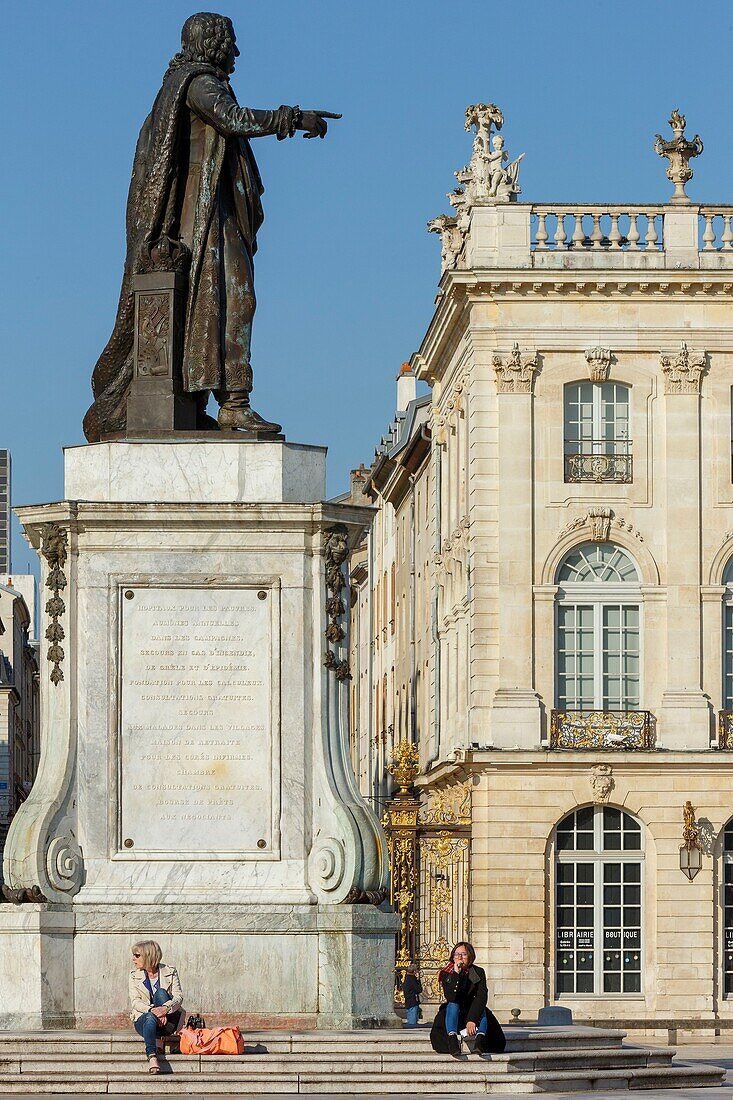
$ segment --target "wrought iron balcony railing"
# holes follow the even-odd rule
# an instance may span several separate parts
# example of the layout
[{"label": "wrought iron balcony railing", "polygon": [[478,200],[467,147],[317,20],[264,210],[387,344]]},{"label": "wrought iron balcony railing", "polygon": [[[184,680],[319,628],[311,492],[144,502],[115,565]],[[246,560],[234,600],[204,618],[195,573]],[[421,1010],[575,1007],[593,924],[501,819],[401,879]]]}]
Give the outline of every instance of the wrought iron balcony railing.
[{"label": "wrought iron balcony railing", "polygon": [[721,710],[718,715],[718,749],[725,750],[729,750],[733,749],[733,711],[725,710]]},{"label": "wrought iron balcony railing", "polygon": [[[573,441],[565,441],[565,482],[603,482],[630,483],[633,479],[633,466],[630,440],[618,441],[611,440],[595,441],[587,440],[579,444]],[[581,448],[580,453],[573,448]]]},{"label": "wrought iron balcony railing", "polygon": [[654,748],[654,719],[651,712],[642,710],[628,711],[609,711],[551,710],[550,749],[571,749],[636,751]]}]

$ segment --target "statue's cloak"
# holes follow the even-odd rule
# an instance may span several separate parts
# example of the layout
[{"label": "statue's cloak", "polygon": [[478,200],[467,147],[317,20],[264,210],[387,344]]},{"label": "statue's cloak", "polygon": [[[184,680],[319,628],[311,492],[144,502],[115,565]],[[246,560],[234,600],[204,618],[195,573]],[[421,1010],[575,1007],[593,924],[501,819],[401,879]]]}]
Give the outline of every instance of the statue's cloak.
[{"label": "statue's cloak", "polygon": [[[191,124],[187,96],[192,79],[203,74],[211,74],[228,87],[227,77],[209,63],[174,59],[138,138],[127,204],[126,225],[127,248],[124,273],[114,330],[92,373],[94,401],[84,418],[84,431],[89,443],[125,430],[127,397],[133,374],[134,312],[133,276],[151,270],[150,247],[165,236],[177,241],[188,170],[185,148],[186,128]],[[183,375],[184,388],[190,391],[214,389],[233,382],[223,376],[218,356],[207,356],[207,343],[219,342],[219,331],[213,331],[212,316],[218,316],[223,289],[212,275],[202,281],[202,266],[206,261],[206,245],[218,210],[220,178],[227,154],[236,160],[237,230],[251,277],[251,259],[256,249],[256,234],[263,221],[261,179],[248,141],[243,137],[229,138],[207,126],[206,156],[203,162],[191,238],[185,327]],[[247,339],[245,370],[248,366],[249,348]],[[235,383],[233,388],[250,388],[243,384]]]}]

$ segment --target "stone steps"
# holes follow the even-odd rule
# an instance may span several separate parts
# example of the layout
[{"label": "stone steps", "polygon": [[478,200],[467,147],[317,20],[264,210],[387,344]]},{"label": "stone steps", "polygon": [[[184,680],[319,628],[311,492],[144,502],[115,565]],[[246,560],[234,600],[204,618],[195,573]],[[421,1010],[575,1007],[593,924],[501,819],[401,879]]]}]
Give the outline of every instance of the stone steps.
[{"label": "stone steps", "polygon": [[[327,1038],[329,1050],[359,1054],[371,1049],[378,1053],[406,1053],[412,1049],[421,1056],[426,1052],[432,1056],[428,1027],[418,1029],[335,1032],[320,1032],[286,1033],[273,1031],[243,1032],[248,1054],[263,1046],[268,1054],[291,1054],[322,1053]],[[131,1030],[123,1032],[88,1032],[64,1030],[37,1032],[0,1032],[0,1054],[26,1052],[35,1044],[42,1042],[44,1051],[63,1053],[89,1052],[96,1053],[138,1052],[141,1046],[141,1039]],[[621,1048],[625,1032],[619,1029],[594,1029],[577,1026],[570,1029],[528,1028],[506,1027],[507,1052],[555,1050],[559,1047],[576,1049]]]},{"label": "stone steps", "polygon": [[[485,1073],[489,1067],[497,1073],[533,1072],[612,1066],[619,1068],[670,1064],[675,1052],[668,1048],[659,1051],[643,1048],[629,1047],[621,1050],[612,1049],[528,1052],[481,1057],[464,1055],[457,1063],[463,1073]],[[292,1055],[248,1054],[241,1057],[168,1055],[166,1059],[173,1072],[255,1072],[294,1073],[324,1072],[324,1052]],[[438,1070],[446,1065],[446,1058],[431,1051],[425,1053],[344,1055],[327,1052],[329,1073],[422,1073],[428,1064]],[[92,1073],[99,1068],[100,1056],[95,1054],[25,1054],[7,1055],[0,1052],[0,1072],[39,1073],[58,1071]],[[139,1071],[144,1058],[141,1044],[135,1052],[104,1055],[105,1070],[109,1075]]]},{"label": "stone steps", "polygon": [[483,1058],[471,1054],[455,1060],[431,1051],[428,1029],[296,1034],[265,1032],[247,1035],[247,1054],[240,1056],[201,1056],[168,1055],[161,1076],[147,1074],[141,1040],[133,1033],[68,1032],[0,1033],[0,1094],[203,1094],[214,1095],[263,1093],[429,1095],[461,1092],[468,1094],[704,1087],[721,1085],[725,1072],[714,1065],[675,1063],[673,1049],[622,1045],[622,1030],[577,1028],[560,1029],[507,1028],[507,1052]]},{"label": "stone steps", "polygon": [[131,1072],[120,1076],[103,1073],[4,1074],[0,1080],[0,1094],[83,1094],[87,1093],[134,1094],[204,1094],[208,1095],[241,1094],[352,1094],[411,1095],[561,1092],[585,1092],[618,1090],[695,1088],[720,1086],[723,1074],[714,1067],[678,1066],[531,1074],[519,1073],[509,1076],[492,1073],[464,1075],[457,1066],[450,1072],[424,1072],[420,1074],[350,1073],[317,1073],[300,1074],[211,1072],[151,1075],[146,1072]]}]

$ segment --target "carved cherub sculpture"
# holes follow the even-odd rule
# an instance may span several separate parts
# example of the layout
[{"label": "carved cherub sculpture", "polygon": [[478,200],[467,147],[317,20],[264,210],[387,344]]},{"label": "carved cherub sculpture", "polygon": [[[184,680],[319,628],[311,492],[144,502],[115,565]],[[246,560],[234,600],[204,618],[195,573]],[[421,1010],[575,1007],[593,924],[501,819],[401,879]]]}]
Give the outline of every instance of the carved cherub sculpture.
[{"label": "carved cherub sculpture", "polygon": [[518,180],[519,166],[524,154],[520,155],[517,159],[505,168],[504,164],[510,157],[504,146],[504,139],[502,135],[496,133],[492,139],[492,151],[487,155],[489,178],[489,196],[508,199],[519,192]]}]

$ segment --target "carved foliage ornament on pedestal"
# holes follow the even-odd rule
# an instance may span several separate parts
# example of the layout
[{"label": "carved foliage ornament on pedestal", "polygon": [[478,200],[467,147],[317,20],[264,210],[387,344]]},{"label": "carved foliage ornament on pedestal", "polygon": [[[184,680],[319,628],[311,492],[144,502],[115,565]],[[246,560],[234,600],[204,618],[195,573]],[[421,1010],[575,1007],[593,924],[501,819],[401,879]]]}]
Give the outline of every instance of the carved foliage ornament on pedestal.
[{"label": "carved foliage ornament on pedestal", "polygon": [[497,389],[499,393],[532,393],[535,377],[539,370],[539,364],[537,352],[521,352],[516,341],[510,353],[494,354],[492,362],[496,375]]},{"label": "carved foliage ornament on pedestal", "polygon": [[686,343],[682,342],[678,353],[660,353],[660,362],[664,376],[666,394],[699,394],[701,389],[701,380],[707,365],[706,351],[699,352],[689,349]]},{"label": "carved foliage ornament on pedestal", "polygon": [[348,661],[338,657],[337,651],[345,637],[345,631],[340,621],[346,610],[341,594],[346,584],[343,574],[342,567],[348,555],[348,540],[346,528],[342,525],[338,524],[325,532],[324,550],[325,560],[326,604],[327,625],[325,635],[328,644],[324,658],[324,666],[335,674],[337,680],[344,681],[351,678]]},{"label": "carved foliage ornament on pedestal", "polygon": [[40,529],[41,541],[41,553],[48,563],[49,569],[45,585],[52,593],[45,606],[45,610],[51,621],[45,630],[45,638],[50,643],[47,653],[47,660],[53,665],[50,677],[51,682],[56,685],[64,679],[61,664],[66,656],[60,643],[64,640],[65,632],[60,620],[66,610],[64,601],[60,594],[67,585],[67,580],[64,570],[67,558],[67,532],[55,523],[42,524]]}]

